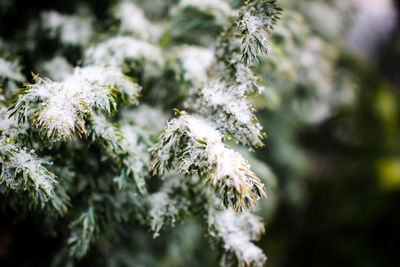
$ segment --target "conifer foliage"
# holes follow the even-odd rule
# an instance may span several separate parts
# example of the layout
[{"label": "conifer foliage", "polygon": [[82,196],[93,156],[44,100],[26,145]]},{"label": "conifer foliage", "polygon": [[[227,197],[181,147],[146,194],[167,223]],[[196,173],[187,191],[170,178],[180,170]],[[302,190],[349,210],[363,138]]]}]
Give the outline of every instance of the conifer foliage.
[{"label": "conifer foliage", "polygon": [[[264,225],[256,215],[252,214],[259,198],[267,197],[267,190],[246,159],[236,148],[244,146],[251,150],[263,145],[264,134],[249,97],[260,94],[265,90],[262,80],[255,70],[261,57],[268,56],[270,49],[270,35],[282,12],[275,0],[247,0],[240,4],[223,0],[137,1],[121,1],[110,6],[108,18],[113,26],[107,29],[84,6],[75,14],[62,14],[56,11],[45,11],[31,29],[32,47],[36,45],[36,36],[45,36],[49,42],[59,42],[60,48],[52,59],[38,60],[31,70],[33,79],[22,75],[20,64],[12,56],[13,49],[4,41],[0,41],[0,78],[3,84],[0,115],[0,151],[1,159],[0,190],[7,202],[2,203],[5,207],[23,211],[20,216],[34,213],[48,221],[47,230],[62,240],[62,245],[53,260],[54,264],[74,264],[85,258],[90,251],[101,251],[109,263],[125,261],[112,251],[121,245],[122,235],[134,227],[146,227],[162,239],[164,227],[189,218],[195,218],[208,228],[209,241],[221,250],[221,266],[263,266],[266,258],[261,249],[252,244],[264,231]],[[71,61],[67,54],[75,49],[80,51],[81,59],[77,62]],[[207,25],[209,32],[199,37],[196,33],[203,25]]]}]

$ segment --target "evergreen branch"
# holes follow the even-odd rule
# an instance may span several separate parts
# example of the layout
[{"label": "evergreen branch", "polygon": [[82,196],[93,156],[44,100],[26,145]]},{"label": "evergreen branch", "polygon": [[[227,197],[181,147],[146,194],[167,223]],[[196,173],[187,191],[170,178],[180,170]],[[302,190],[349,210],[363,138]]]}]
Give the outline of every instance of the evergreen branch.
[{"label": "evergreen branch", "polygon": [[120,132],[117,124],[110,123],[103,114],[94,114],[91,119],[90,123],[91,129],[90,133],[91,141],[99,143],[108,149],[108,152],[112,155],[118,156],[118,154],[122,152],[121,143],[123,138]]},{"label": "evergreen branch", "polygon": [[148,198],[150,204],[149,217],[150,215],[151,228],[154,233],[153,237],[159,236],[159,232],[165,224],[169,224],[173,226],[180,215],[184,214],[189,212],[189,208],[190,200],[184,197],[184,193],[188,191],[186,184],[182,179],[182,177],[177,173],[171,172],[173,173],[169,173],[162,186],[158,192],[150,194]]},{"label": "evergreen branch", "polygon": [[16,117],[19,122],[26,120],[30,112],[34,112],[33,116],[34,120],[32,124],[46,135],[48,139],[57,140],[65,140],[72,137],[76,132],[79,135],[87,135],[87,131],[85,125],[85,118],[92,115],[95,110],[111,112],[116,109],[115,95],[113,91],[113,87],[121,87],[121,91],[130,97],[134,97],[139,89],[135,83],[133,83],[119,71],[115,69],[92,66],[88,66],[82,68],[76,67],[72,75],[61,82],[55,82],[35,76],[36,84],[26,84],[25,88],[21,90],[10,107],[11,115]]},{"label": "evergreen branch", "polygon": [[266,1],[246,1],[245,5],[243,6],[237,19],[237,26],[240,32],[239,36],[241,36],[242,42],[240,50],[243,61],[249,64],[255,61],[258,62],[258,56],[264,56],[268,54],[270,50],[270,45],[268,41],[269,30],[273,29],[273,25],[278,21],[282,9],[276,4],[276,0],[268,0]]},{"label": "evergreen branch", "polygon": [[98,229],[96,217],[95,213],[95,209],[93,206],[89,206],[89,208],[80,215],[77,219],[72,222],[69,226],[71,228],[71,232],[70,236],[67,241],[69,248],[70,254],[78,258],[85,256],[91,244],[96,241],[96,236],[98,233]]},{"label": "evergreen branch", "polygon": [[245,87],[241,87],[234,83],[227,83],[223,81],[214,80],[209,82],[200,92],[200,98],[196,105],[198,113],[215,121],[218,126],[218,130],[224,134],[235,138],[237,141],[247,145],[262,146],[263,144],[261,140],[264,136],[261,130],[262,128],[253,112],[254,111],[246,97],[244,89],[248,89]]},{"label": "evergreen branch", "polygon": [[147,147],[143,144],[139,142],[139,138],[135,132],[137,130],[132,125],[124,124],[120,130],[118,126],[119,125],[108,122],[104,116],[96,114],[91,121],[91,135],[92,142],[96,142],[102,145],[107,150],[107,157],[111,156],[117,163],[119,174],[114,179],[119,189],[121,190],[126,187],[129,182],[133,181],[138,191],[142,194],[146,193],[146,189],[145,176],[148,171],[149,155],[147,151]]},{"label": "evergreen branch", "polygon": [[186,115],[183,111],[181,116],[170,121],[161,136],[159,141],[152,149],[155,156],[151,163],[150,168],[154,174],[159,174],[163,175],[166,170],[170,169],[175,161],[180,163],[177,168],[180,173],[185,174],[191,174],[195,173],[208,176],[206,180],[213,187],[219,190],[222,200],[225,207],[232,207],[238,214],[255,205],[257,199],[266,195],[264,186],[261,182],[251,170],[246,160],[238,153],[225,147],[223,143],[221,134],[217,131],[206,121],[200,117]]},{"label": "evergreen branch", "polygon": [[256,216],[250,213],[245,213],[238,215],[229,210],[220,211],[211,206],[208,215],[208,223],[211,236],[222,243],[221,245],[223,249],[221,261],[221,266],[228,267],[235,265],[239,267],[253,266],[258,267],[262,267],[267,259],[260,248],[250,241],[255,241],[259,239],[260,235],[264,233],[264,226],[259,217]]},{"label": "evergreen branch", "polygon": [[120,155],[122,166],[119,176],[115,177],[114,180],[120,189],[126,187],[127,181],[131,180],[134,181],[135,186],[139,193],[144,194],[147,192],[145,177],[148,172],[148,166],[150,158],[147,148],[144,144],[139,141],[139,137],[136,133],[136,128],[131,125],[125,124],[121,128],[123,139],[121,144],[124,152]]},{"label": "evergreen branch", "polygon": [[46,200],[54,196],[54,185],[56,182],[57,177],[43,166],[50,163],[39,158],[36,155],[33,151],[27,151],[26,148],[21,148],[0,129],[0,149],[1,167],[0,184],[5,191],[10,190],[28,191],[33,192],[43,199]]}]

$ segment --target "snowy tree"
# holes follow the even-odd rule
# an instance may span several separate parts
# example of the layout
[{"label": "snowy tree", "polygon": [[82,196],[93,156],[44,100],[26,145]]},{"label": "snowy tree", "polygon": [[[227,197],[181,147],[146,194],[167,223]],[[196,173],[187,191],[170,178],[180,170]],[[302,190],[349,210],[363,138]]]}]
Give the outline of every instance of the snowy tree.
[{"label": "snowy tree", "polygon": [[[275,182],[274,176],[265,163],[260,163],[252,153],[264,145],[265,132],[255,113],[260,104],[272,109],[284,99],[293,100],[291,88],[305,82],[328,107],[345,101],[332,99],[332,89],[320,78],[332,72],[331,57],[335,57],[335,50],[322,38],[302,38],[312,34],[301,15],[291,10],[283,12],[276,0],[225,1],[221,0],[168,0],[136,1],[120,0],[115,2],[107,1],[101,14],[90,4],[78,4],[71,13],[47,9],[38,16],[29,19],[29,27],[14,38],[5,36],[0,42],[0,79],[3,91],[0,101],[0,144],[1,162],[0,188],[3,209],[17,212],[18,221],[35,216],[35,220],[42,221],[45,235],[50,235],[60,243],[45,264],[72,266],[89,263],[104,266],[174,266],[182,263],[170,251],[166,259],[148,258],[153,252],[150,244],[161,242],[179,243],[176,250],[194,249],[196,240],[200,239],[191,225],[206,232],[208,240],[219,252],[221,266],[263,266],[267,258],[262,250],[254,244],[264,232],[264,222],[256,215],[259,202],[263,205]],[[302,110],[302,103],[297,103],[294,108],[306,122],[322,120],[326,114],[313,118],[311,110]],[[181,234],[190,231],[194,241],[182,241]],[[175,226],[177,234],[170,237],[169,226]],[[50,48],[43,55],[36,53],[46,45]],[[320,54],[321,49],[334,52]]]}]

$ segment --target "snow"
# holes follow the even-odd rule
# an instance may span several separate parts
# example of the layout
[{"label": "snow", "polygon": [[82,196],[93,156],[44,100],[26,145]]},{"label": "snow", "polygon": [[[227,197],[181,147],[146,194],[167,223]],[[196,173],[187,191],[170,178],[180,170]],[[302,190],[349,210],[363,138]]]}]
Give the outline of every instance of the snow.
[{"label": "snow", "polygon": [[180,192],[188,190],[187,186],[180,175],[174,172],[168,174],[158,192],[150,194],[147,198],[151,205],[151,208],[149,213],[151,221],[151,227],[154,232],[153,237],[156,238],[159,234],[159,232],[164,224],[168,222],[173,226],[176,221],[178,215],[182,212],[187,212],[188,206],[191,202],[186,198],[179,194],[176,194],[177,191]]},{"label": "snow", "polygon": [[180,118],[180,119],[186,123],[189,130],[189,134],[194,140],[199,139],[211,144],[216,144],[221,142],[222,137],[220,133],[202,118],[196,116],[192,116],[186,115]]},{"label": "snow", "polygon": [[14,159],[13,165],[12,166],[18,170],[19,169],[29,172],[31,179],[36,188],[40,188],[45,191],[48,196],[52,195],[53,185],[56,181],[53,179],[49,179],[48,175],[45,175],[45,171],[41,164],[44,162],[33,157],[33,155],[24,150],[21,150],[20,153],[17,153]]},{"label": "snow", "polygon": [[22,74],[21,75],[21,71],[17,61],[8,61],[1,57],[0,58],[0,77],[9,78],[13,80],[21,82],[22,81],[24,81],[24,78]]},{"label": "snow", "polygon": [[[8,116],[7,109],[4,107],[0,107],[0,129],[4,130],[8,130],[7,131],[15,124],[13,120],[9,119]],[[0,97],[0,102],[2,100]],[[1,95],[0,96],[1,97],[2,97]]]},{"label": "snow", "polygon": [[17,108],[19,106],[27,106],[32,102],[39,101],[39,109],[36,115],[36,122],[37,126],[45,130],[49,138],[61,139],[64,140],[72,136],[75,130],[85,134],[84,121],[85,116],[92,113],[93,109],[104,110],[109,112],[115,108],[115,104],[111,94],[114,87],[122,87],[120,91],[134,91],[136,93],[140,89],[127,78],[118,70],[111,68],[106,68],[95,66],[87,66],[85,67],[77,67],[72,74],[61,82],[54,82],[50,80],[38,78],[36,83],[27,86],[27,92],[19,96]]},{"label": "snow", "polygon": [[218,10],[222,12],[222,13],[226,15],[230,15],[232,11],[232,10],[226,1],[220,0],[181,0],[178,5],[179,8],[183,8],[188,6],[192,6],[208,11]]},{"label": "snow", "polygon": [[235,91],[239,96],[243,96],[247,93],[254,92],[258,94],[261,94],[265,89],[265,87],[259,84],[259,82],[260,78],[254,75],[254,74],[250,68],[246,65],[242,63],[237,62],[236,65],[236,71],[235,80],[238,85]]},{"label": "snow", "polygon": [[101,42],[94,46],[87,49],[85,53],[85,61],[92,64],[99,65],[108,65],[121,68],[123,67],[124,60],[129,59],[145,59],[156,64],[158,66],[163,65],[163,58],[161,49],[157,46],[142,40],[127,36],[117,36]]},{"label": "snow", "polygon": [[209,157],[212,161],[216,163],[214,174],[211,178],[210,182],[214,187],[218,184],[221,179],[229,179],[227,182],[229,185],[235,187],[236,191],[241,193],[243,188],[247,186],[242,182],[246,182],[245,181],[242,176],[238,167],[241,166],[246,167],[248,170],[249,167],[242,156],[239,153],[225,147],[221,144],[217,144],[209,147],[208,151],[209,153]]},{"label": "snow", "polygon": [[[248,92],[256,90],[261,91],[257,82],[257,77],[247,72],[248,68],[239,68],[241,74],[237,76],[235,82],[227,82],[223,80],[211,79],[200,91],[200,96],[192,109],[203,116],[207,117],[218,125],[218,129],[223,135],[227,135],[232,137],[243,144],[258,146],[262,146],[262,127],[255,117],[253,108],[247,98]],[[245,83],[242,76],[247,76],[247,80]]]},{"label": "snow", "polygon": [[193,81],[197,85],[201,84],[206,82],[208,78],[207,71],[212,65],[215,61],[214,55],[214,51],[211,49],[193,46],[182,46],[178,51],[178,56],[182,63],[184,71],[185,71],[184,75],[185,79]]},{"label": "snow", "polygon": [[147,171],[148,162],[150,161],[150,156],[147,150],[147,148],[143,143],[139,141],[139,137],[134,126],[127,124],[123,124],[120,129],[123,137],[122,142],[122,146],[125,151],[131,154],[132,160],[129,167],[137,173],[143,173]]},{"label": "snow", "polygon": [[267,30],[270,26],[270,22],[266,17],[256,16],[247,11],[248,12],[244,13],[242,19],[237,22],[237,26],[243,33],[242,41],[241,50],[242,55],[246,58],[247,64],[251,63],[253,61],[258,61],[257,56],[264,56],[270,52],[270,46],[268,40],[268,34]]},{"label": "snow", "polygon": [[121,117],[120,121],[122,122],[133,123],[143,129],[150,132],[152,134],[158,135],[161,129],[166,126],[167,119],[167,115],[160,109],[156,107],[145,104],[141,104],[135,109],[124,109],[120,111]]},{"label": "snow", "polygon": [[217,229],[216,234],[223,241],[223,245],[226,251],[233,252],[237,258],[239,267],[250,266],[263,266],[266,258],[261,249],[254,245],[251,241],[258,239],[259,235],[264,232],[264,227],[259,218],[249,213],[246,213],[239,215],[230,210],[216,212],[214,220]]},{"label": "snow", "polygon": [[5,182],[6,186],[12,189],[16,189],[20,188],[25,191],[28,187],[33,186],[35,190],[42,189],[49,198],[53,193],[53,185],[56,183],[55,176],[50,174],[43,166],[43,164],[50,164],[38,158],[37,158],[33,151],[28,152],[26,149],[22,149],[14,144],[12,140],[2,135],[0,138],[0,152],[1,158],[5,158],[9,159],[3,164],[0,180]]},{"label": "snow", "polygon": [[158,25],[149,21],[146,17],[142,9],[135,5],[134,3],[126,1],[122,1],[115,6],[113,10],[113,16],[121,22],[119,27],[122,32],[129,32],[136,33],[142,38],[151,40],[155,41],[159,39],[162,35],[164,28],[162,24]]},{"label": "snow", "polygon": [[[264,186],[254,173],[250,170],[250,166],[247,161],[237,152],[226,147],[222,140],[222,135],[216,130],[214,125],[205,119],[199,116],[188,115],[184,112],[179,117],[170,121],[162,136],[161,144],[156,152],[159,161],[168,161],[174,158],[174,153],[181,155],[180,162],[178,169],[181,174],[197,173],[201,175],[207,175],[211,186],[220,188],[223,192],[224,196],[224,203],[233,207],[236,211],[240,212],[244,209],[254,205],[256,199],[262,196],[266,196]],[[186,142],[182,148],[180,135],[189,137]]]},{"label": "snow", "polygon": [[55,11],[48,11],[42,13],[42,22],[45,28],[49,29],[52,36],[56,37],[58,33],[62,42],[66,44],[75,45],[83,45],[88,43],[91,37],[92,31],[92,20],[90,16],[79,16],[67,15],[61,14]]},{"label": "snow", "polygon": [[44,75],[54,81],[61,81],[71,74],[73,70],[72,66],[64,57],[60,56],[56,56],[50,60],[43,63],[42,66],[43,72],[46,74]]},{"label": "snow", "polygon": [[269,25],[269,23],[267,19],[259,17],[260,16],[254,16],[248,11],[245,13],[244,14],[242,20],[238,22],[238,25],[241,30],[245,30],[249,31],[250,34],[256,34],[258,30],[259,31],[261,27],[265,26],[268,27]]},{"label": "snow", "polygon": [[239,121],[240,123],[247,124],[251,123],[252,115],[250,105],[242,93],[244,93],[241,89],[238,95],[236,88],[239,88],[236,86],[230,86],[222,81],[211,81],[209,85],[203,88],[201,92],[203,98],[204,104],[216,110],[222,108],[227,114],[233,115],[234,119]]},{"label": "snow", "polygon": [[91,123],[94,131],[95,131],[97,135],[106,140],[115,141],[119,140],[119,134],[116,128],[114,125],[108,122],[104,115],[100,114],[95,114],[91,119]]}]

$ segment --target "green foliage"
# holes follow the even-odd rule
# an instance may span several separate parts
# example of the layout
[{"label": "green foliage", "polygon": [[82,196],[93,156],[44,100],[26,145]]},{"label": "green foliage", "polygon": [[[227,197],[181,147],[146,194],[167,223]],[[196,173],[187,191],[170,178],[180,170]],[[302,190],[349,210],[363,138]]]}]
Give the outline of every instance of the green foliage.
[{"label": "green foliage", "polygon": [[[142,266],[176,266],[198,261],[190,255],[201,245],[196,242],[207,233],[207,241],[215,247],[222,266],[263,266],[266,260],[263,251],[254,244],[264,232],[263,221],[253,213],[266,206],[261,199],[274,194],[275,177],[265,163],[256,160],[253,152],[264,145],[263,125],[272,126],[273,142],[277,157],[286,158],[291,171],[301,169],[303,162],[297,163],[297,148],[292,142],[293,125],[280,123],[279,117],[265,118],[263,112],[275,112],[279,107],[283,115],[296,113],[302,121],[313,121],[296,108],[310,99],[297,97],[298,88],[306,88],[305,92],[334,106],[342,99],[330,102],[332,89],[318,90],[325,85],[320,77],[334,78],[332,61],[336,59],[334,49],[325,41],[315,36],[301,15],[293,11],[283,11],[276,0],[230,1],[217,0],[145,1],[121,1],[104,1],[104,10],[97,10],[93,1],[60,11],[42,11],[40,19],[30,17],[31,29],[19,33],[27,42],[11,38],[4,40],[11,45],[0,49],[21,56],[21,66],[40,75],[33,75],[33,83],[27,83],[11,97],[16,85],[27,79],[21,73],[18,63],[0,53],[0,81],[6,81],[0,114],[0,144],[1,162],[0,191],[11,203],[8,208],[18,211],[26,205],[28,214],[37,214],[50,223],[44,227],[44,234],[51,233],[60,245],[52,262],[57,265]],[[316,57],[315,65],[309,67],[305,54]],[[162,245],[168,248],[159,255],[155,252]],[[292,110],[291,102],[301,102]],[[21,213],[19,219],[24,221],[26,214]],[[199,267],[210,258],[205,256]],[[177,231],[170,231],[170,226],[175,226]],[[261,121],[256,117],[262,113]]]}]

